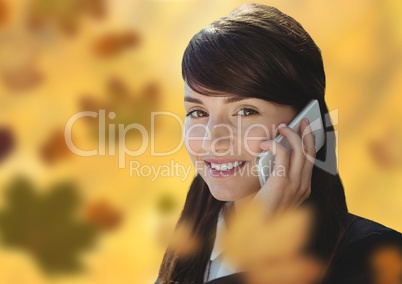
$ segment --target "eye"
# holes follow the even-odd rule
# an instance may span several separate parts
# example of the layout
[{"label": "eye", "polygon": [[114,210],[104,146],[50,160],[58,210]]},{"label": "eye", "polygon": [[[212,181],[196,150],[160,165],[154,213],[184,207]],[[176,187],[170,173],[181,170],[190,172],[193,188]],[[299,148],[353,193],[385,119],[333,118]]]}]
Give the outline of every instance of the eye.
[{"label": "eye", "polygon": [[242,116],[248,116],[256,114],[258,114],[258,112],[252,109],[248,108],[244,108],[240,110],[236,113],[239,115]]},{"label": "eye", "polygon": [[193,118],[199,118],[208,116],[207,115],[207,113],[201,110],[197,109],[193,110],[190,110],[186,115],[187,118],[189,116]]}]

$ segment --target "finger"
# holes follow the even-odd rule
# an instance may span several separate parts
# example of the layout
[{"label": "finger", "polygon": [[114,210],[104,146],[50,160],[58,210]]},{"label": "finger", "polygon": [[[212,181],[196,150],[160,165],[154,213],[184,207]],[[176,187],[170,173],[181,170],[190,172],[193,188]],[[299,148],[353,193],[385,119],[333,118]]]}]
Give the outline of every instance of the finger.
[{"label": "finger", "polygon": [[316,154],[315,143],[315,136],[310,124],[307,118],[304,118],[300,125],[300,130],[302,142],[302,149],[306,159],[310,161],[310,163],[314,163],[315,158]]},{"label": "finger", "polygon": [[285,197],[283,196],[289,193],[282,189],[287,188],[289,182],[288,173],[290,153],[285,147],[273,140],[269,140],[267,141],[261,142],[261,146],[264,150],[271,151],[275,156],[271,173],[266,182],[261,189],[257,194],[257,196],[261,196],[265,201],[270,212],[275,212],[280,205],[285,202]]},{"label": "finger", "polygon": [[[275,157],[274,163],[271,175],[267,181],[266,186],[270,188],[267,191],[267,200],[270,204],[271,208],[276,212],[280,212],[287,209],[293,202],[292,200],[296,198],[298,202],[299,199],[298,192],[300,184],[300,177],[304,162],[304,157],[302,149],[302,141],[298,134],[284,124],[281,124],[278,128],[281,135],[288,140],[292,150],[291,153],[287,148],[272,140],[262,142],[261,148],[268,149],[274,153]],[[286,192],[279,189],[287,188]]]},{"label": "finger", "polygon": [[[273,140],[269,140],[261,143],[260,146],[263,150],[270,151],[274,154],[275,158],[273,164],[272,172],[271,176],[274,176],[274,172],[276,173],[281,170],[281,176],[288,176],[288,171],[290,159],[290,154],[289,152],[284,146],[277,142]],[[285,173],[282,172],[285,171]]]},{"label": "finger", "polygon": [[305,162],[302,173],[301,178],[301,187],[302,193],[301,197],[304,201],[310,195],[311,191],[311,180],[314,163],[316,154],[315,145],[315,138],[308,120],[303,122],[303,125],[301,125],[301,129],[303,145],[303,151],[306,156]]},{"label": "finger", "polygon": [[279,133],[287,139],[292,150],[290,160],[289,177],[294,181],[297,186],[300,182],[300,176],[305,162],[305,158],[302,147],[302,141],[299,135],[292,129],[286,126],[279,128]]}]

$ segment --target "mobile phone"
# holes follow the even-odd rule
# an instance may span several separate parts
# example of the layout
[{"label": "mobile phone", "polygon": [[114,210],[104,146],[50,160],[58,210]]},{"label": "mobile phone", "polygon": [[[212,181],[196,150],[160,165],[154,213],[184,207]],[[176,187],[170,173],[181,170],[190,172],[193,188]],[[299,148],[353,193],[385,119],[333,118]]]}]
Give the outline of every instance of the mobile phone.
[{"label": "mobile phone", "polygon": [[[315,145],[316,153],[324,145],[325,135],[318,100],[311,100],[306,106],[287,126],[295,131],[300,135],[299,126],[302,119],[306,117],[310,122],[311,129],[315,136]],[[261,186],[262,187],[271,173],[273,168],[275,157],[273,153],[269,151],[263,151],[257,156],[256,161],[257,169]],[[291,152],[292,150],[290,145],[287,139],[280,135],[279,135],[273,140],[279,143],[285,147]]]}]

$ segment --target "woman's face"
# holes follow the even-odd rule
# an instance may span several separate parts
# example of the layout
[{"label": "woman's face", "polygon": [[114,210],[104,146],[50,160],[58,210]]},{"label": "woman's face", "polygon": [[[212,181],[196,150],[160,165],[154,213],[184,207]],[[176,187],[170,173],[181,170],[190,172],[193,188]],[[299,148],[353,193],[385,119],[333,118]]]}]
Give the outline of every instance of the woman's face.
[{"label": "woman's face", "polygon": [[213,196],[217,199],[223,201],[237,201],[259,190],[260,186],[258,175],[256,169],[255,159],[262,150],[259,145],[261,141],[273,139],[278,133],[277,129],[280,123],[288,123],[295,117],[296,113],[292,107],[275,104],[261,99],[240,97],[229,94],[225,96],[206,96],[193,91],[185,82],[185,90],[184,103],[186,111],[185,128],[185,142],[186,148],[195,167],[207,184]]}]

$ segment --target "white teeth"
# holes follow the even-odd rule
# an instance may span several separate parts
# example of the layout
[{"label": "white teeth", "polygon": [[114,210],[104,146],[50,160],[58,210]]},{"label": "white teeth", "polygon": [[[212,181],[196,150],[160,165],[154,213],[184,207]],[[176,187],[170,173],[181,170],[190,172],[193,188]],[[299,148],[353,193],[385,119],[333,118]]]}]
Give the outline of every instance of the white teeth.
[{"label": "white teeth", "polygon": [[235,161],[234,163],[230,163],[220,164],[211,163],[211,167],[214,169],[219,170],[225,170],[232,169],[239,166],[243,164],[245,162],[239,161]]}]

